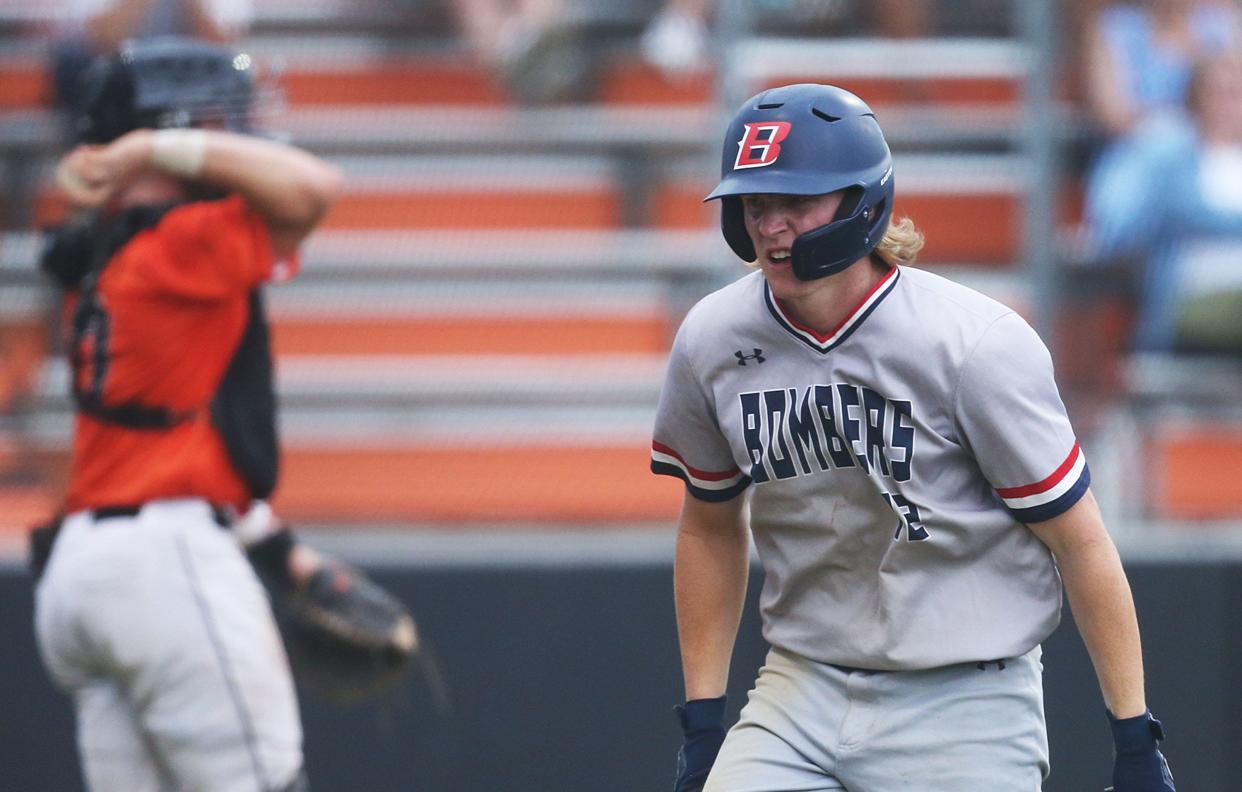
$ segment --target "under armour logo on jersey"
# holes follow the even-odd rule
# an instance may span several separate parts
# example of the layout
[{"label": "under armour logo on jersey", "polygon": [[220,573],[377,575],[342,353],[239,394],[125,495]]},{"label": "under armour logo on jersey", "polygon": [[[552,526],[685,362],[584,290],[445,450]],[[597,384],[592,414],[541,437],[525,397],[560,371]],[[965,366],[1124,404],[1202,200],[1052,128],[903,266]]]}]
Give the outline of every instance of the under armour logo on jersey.
[{"label": "under armour logo on jersey", "polygon": [[747,365],[747,361],[753,360],[758,364],[764,363],[766,359],[762,353],[762,349],[758,348],[753,348],[753,354],[746,354],[741,350],[735,351],[735,356],[738,360],[738,365],[743,366]]},{"label": "under armour logo on jersey", "polygon": [[781,148],[780,144],[790,133],[792,126],[790,122],[765,122],[744,124],[745,132],[738,144],[739,150],[735,163],[735,169],[763,167],[773,164],[780,155]]}]

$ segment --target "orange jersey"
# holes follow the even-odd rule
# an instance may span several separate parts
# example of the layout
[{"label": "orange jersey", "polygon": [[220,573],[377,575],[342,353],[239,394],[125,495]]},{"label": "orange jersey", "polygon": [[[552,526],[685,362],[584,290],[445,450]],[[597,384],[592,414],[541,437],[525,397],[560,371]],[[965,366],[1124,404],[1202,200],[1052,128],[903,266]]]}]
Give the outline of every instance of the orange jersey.
[{"label": "orange jersey", "polygon": [[217,201],[191,203],[170,210],[155,226],[135,235],[115,254],[98,279],[97,296],[108,318],[102,353],[87,342],[77,352],[92,368],[75,370],[74,377],[100,377],[104,404],[137,403],[160,406],[192,418],[165,428],[137,429],[106,422],[80,412],[76,417],[67,510],[138,504],[158,498],[200,497],[216,503],[244,507],[250,500],[249,492],[230,461],[221,436],[211,423],[210,404],[247,324],[249,291],[269,280],[285,278],[297,268],[275,260],[266,223],[238,195]]}]

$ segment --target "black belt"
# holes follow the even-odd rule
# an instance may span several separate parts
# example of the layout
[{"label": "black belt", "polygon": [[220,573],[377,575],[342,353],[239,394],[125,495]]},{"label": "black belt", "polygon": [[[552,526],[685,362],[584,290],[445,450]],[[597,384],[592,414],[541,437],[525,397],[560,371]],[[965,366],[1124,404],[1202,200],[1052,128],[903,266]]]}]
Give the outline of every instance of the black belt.
[{"label": "black belt", "polygon": [[[869,669],[832,663],[826,663],[830,666],[845,673],[863,673],[867,674],[888,673],[887,671],[875,669]],[[987,670],[988,666],[996,666],[997,670],[1003,671],[1006,667],[1006,663],[1004,659],[996,659],[998,660],[979,661],[974,664],[977,669],[981,671]]]},{"label": "black belt", "polygon": [[[145,504],[123,505],[101,507],[89,510],[94,522],[113,518],[134,517],[138,515],[143,508]],[[213,504],[209,504],[213,520],[219,527],[229,527],[231,523],[230,515],[226,508]]]},{"label": "black belt", "polygon": [[884,673],[883,671],[843,665],[832,663],[828,663],[826,664],[840,671],[848,674],[853,673],[864,673],[868,674],[879,673]]}]

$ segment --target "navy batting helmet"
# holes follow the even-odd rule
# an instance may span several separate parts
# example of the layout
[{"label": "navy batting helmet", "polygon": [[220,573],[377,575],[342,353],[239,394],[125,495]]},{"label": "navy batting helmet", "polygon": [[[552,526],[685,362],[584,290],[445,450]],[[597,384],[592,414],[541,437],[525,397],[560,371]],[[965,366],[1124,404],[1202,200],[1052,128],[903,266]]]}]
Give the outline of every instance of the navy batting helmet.
[{"label": "navy batting helmet", "polygon": [[81,143],[107,143],[134,129],[212,126],[237,132],[250,132],[250,109],[254,88],[250,58],[214,44],[188,39],[170,37],[125,43],[117,54],[100,57],[83,76],[83,110],[76,122],[76,132]]},{"label": "navy batting helmet", "polygon": [[791,250],[793,271],[799,279],[810,280],[836,274],[871,252],[884,236],[892,210],[894,191],[891,153],[872,110],[854,94],[831,85],[797,84],[766,90],[749,99],[732,119],[724,141],[720,184],[703,200],[722,199],[721,224],[724,237],[736,254],[751,263],[757,255],[745,227],[740,195],[752,194],[821,195],[845,190],[845,196],[832,222],[797,236]]}]

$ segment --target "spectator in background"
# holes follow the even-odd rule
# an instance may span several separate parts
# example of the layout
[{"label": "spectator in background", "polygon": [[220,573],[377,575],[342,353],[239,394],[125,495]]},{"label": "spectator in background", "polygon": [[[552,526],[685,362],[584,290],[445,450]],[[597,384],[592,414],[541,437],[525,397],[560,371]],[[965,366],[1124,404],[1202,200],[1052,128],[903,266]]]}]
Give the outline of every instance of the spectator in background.
[{"label": "spectator in background", "polygon": [[1179,111],[1183,106],[1193,62],[1198,58],[1224,51],[1237,43],[1239,38],[1238,10],[1230,3],[1205,0],[1139,0],[1136,4],[1112,3],[1098,13],[1085,40],[1088,103],[1095,121],[1106,139],[1112,139],[1129,131],[1141,120],[1154,113]]},{"label": "spectator in background", "polygon": [[1092,245],[1105,257],[1131,256],[1143,264],[1142,293],[1134,345],[1144,351],[1242,355],[1242,56],[1235,50],[1206,59],[1195,67],[1189,80],[1186,112],[1149,118],[1102,156],[1088,187],[1086,217]]},{"label": "spectator in background", "polygon": [[532,104],[575,98],[582,88],[591,64],[576,26],[569,17],[566,0],[451,0],[451,9],[458,25],[480,62],[496,76],[515,99]]},{"label": "spectator in background", "polygon": [[871,23],[876,35],[891,38],[916,38],[928,36],[935,30],[935,21],[931,0],[875,0],[866,4],[870,14]]},{"label": "spectator in background", "polygon": [[697,71],[701,71],[709,66],[709,16],[712,10],[713,0],[666,0],[664,7],[651,19],[640,40],[641,51],[645,60],[672,78],[682,77]]},{"label": "spectator in background", "polygon": [[[872,0],[866,3],[853,0],[752,0],[751,21],[759,28],[775,27],[793,35],[860,33],[889,38],[914,38],[927,35],[934,28],[930,0]],[[663,7],[652,19],[641,37],[641,50],[646,61],[662,70],[667,76],[675,78],[710,66],[709,23],[717,0],[665,0]]]},{"label": "spectator in background", "polygon": [[82,71],[98,56],[116,52],[123,41],[130,39],[145,39],[163,36],[181,36],[226,45],[234,43],[247,32],[252,18],[251,0],[67,0],[61,27],[52,44],[51,67],[57,108],[72,115],[80,109],[78,92]]}]

